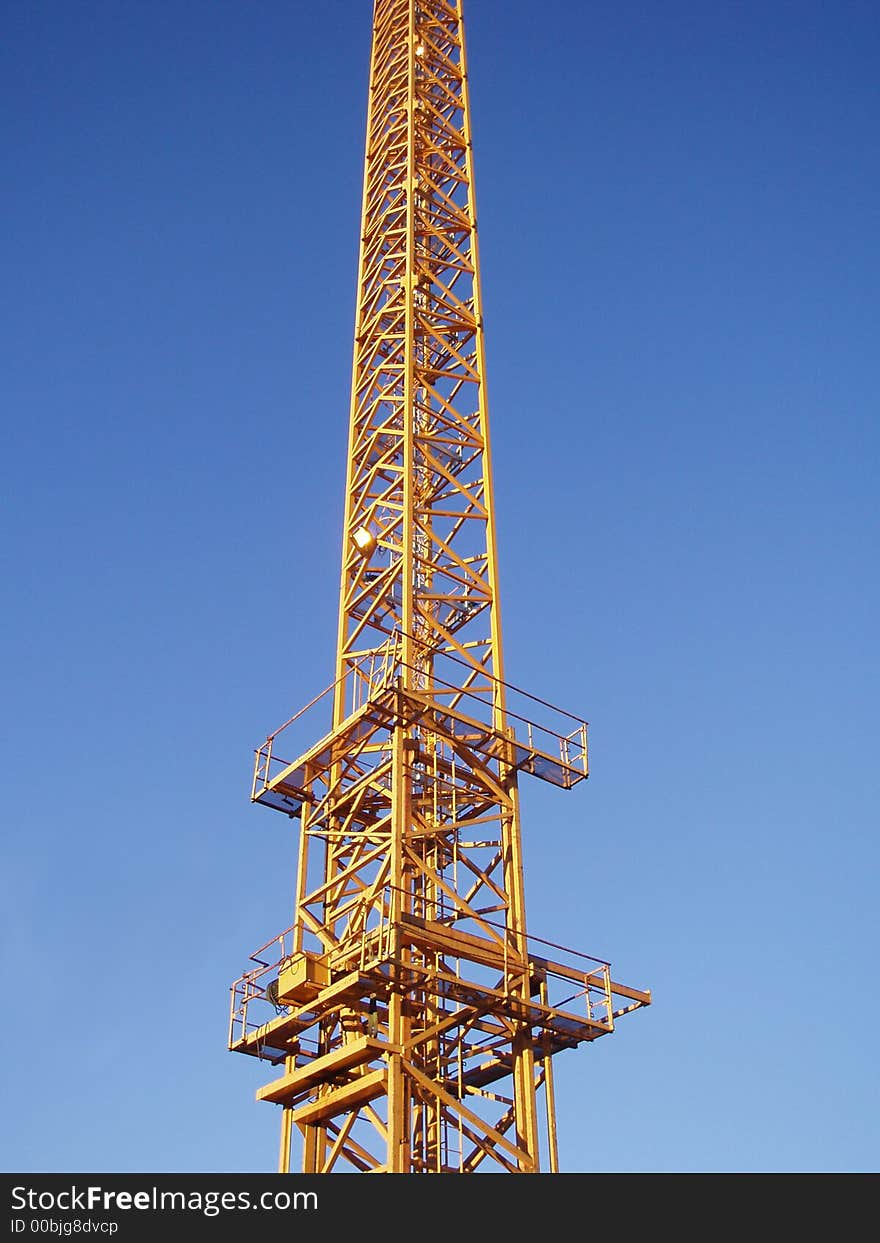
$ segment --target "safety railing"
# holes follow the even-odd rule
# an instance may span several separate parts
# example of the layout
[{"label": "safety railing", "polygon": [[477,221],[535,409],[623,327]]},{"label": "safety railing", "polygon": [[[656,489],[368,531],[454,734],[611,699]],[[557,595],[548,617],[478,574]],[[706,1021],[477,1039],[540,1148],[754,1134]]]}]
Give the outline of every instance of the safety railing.
[{"label": "safety railing", "polygon": [[[499,725],[506,730],[512,744],[513,766],[566,787],[589,774],[588,740],[588,723],[571,713],[548,703],[509,683],[496,679],[490,679],[499,696],[494,702],[487,699],[485,694],[466,685],[451,682],[433,673],[429,689],[421,693],[430,696],[439,717],[446,713],[449,720],[463,719],[483,724],[500,739]],[[443,660],[467,669],[466,663],[444,653]],[[532,710],[535,716],[546,715],[543,722],[525,714]],[[492,751],[497,754],[505,750],[500,742]],[[415,670],[401,661],[400,668]]]},{"label": "safety railing", "polygon": [[[499,958],[494,966],[476,950],[473,954],[450,955],[448,946],[437,945],[438,961],[457,962],[454,975],[436,975],[424,966],[420,971],[409,957],[396,966],[408,966],[414,986],[432,989],[451,1006],[461,1001],[458,993],[484,989],[499,1007],[562,1038],[584,1039],[583,1024],[595,1029],[612,1031],[615,1017],[647,1002],[647,995],[623,988],[622,995],[630,1004],[615,1012],[614,997],[622,988],[613,983],[608,962],[532,936],[508,936],[504,924],[483,920],[502,935],[494,942],[485,942]],[[261,946],[249,959],[254,964],[231,985],[229,1045],[234,1048],[289,1009],[273,999],[269,988],[294,951],[296,924]],[[394,938],[388,904],[384,902],[358,936],[326,959],[337,973],[356,971],[374,983],[387,975]],[[419,943],[430,959],[433,936],[430,924],[414,935],[412,922],[404,923],[403,942]],[[521,988],[524,970],[529,974],[529,990]],[[446,924],[446,931],[453,931],[462,924]],[[306,1013],[304,1026],[315,1020]]]},{"label": "safety railing", "polygon": [[[256,749],[252,793],[252,797],[255,801],[260,793],[269,788],[278,774],[291,766],[295,759],[314,739],[312,725],[315,715],[314,710],[336,692],[340,685],[350,679],[355,679],[355,712],[368,702],[369,696],[378,694],[394,683],[399,669],[399,663],[396,658],[399,640],[394,634],[383,648],[367,652],[351,662],[342,676],[330,684],[276,730]],[[284,735],[285,756],[279,754],[279,740]],[[312,736],[307,735],[305,726],[307,720]]]},{"label": "safety railing", "polygon": [[[354,680],[354,707],[347,721],[401,680],[426,704],[426,723],[444,727],[458,737],[471,738],[473,723],[486,730],[481,753],[492,758],[506,758],[515,768],[567,788],[589,775],[588,724],[581,718],[486,673],[475,680],[473,667],[450,653],[435,653],[431,675],[400,658],[400,634],[393,634],[382,648],[367,652],[351,662],[343,676],[328,686],[267,738],[255,752],[252,798],[256,801],[286,769],[290,769],[314,740],[314,710],[336,692],[342,682]],[[288,774],[295,792],[297,774]],[[440,676],[439,669],[450,676]]]},{"label": "safety railing", "polygon": [[[269,941],[250,956],[250,961],[255,965],[243,973],[231,986],[229,1036],[229,1046],[233,1047],[249,1034],[262,1026],[278,1013],[278,1009],[267,994],[268,986],[277,975],[279,965],[293,953],[296,924]],[[256,1012],[251,1007],[258,1002],[258,1008]]]}]

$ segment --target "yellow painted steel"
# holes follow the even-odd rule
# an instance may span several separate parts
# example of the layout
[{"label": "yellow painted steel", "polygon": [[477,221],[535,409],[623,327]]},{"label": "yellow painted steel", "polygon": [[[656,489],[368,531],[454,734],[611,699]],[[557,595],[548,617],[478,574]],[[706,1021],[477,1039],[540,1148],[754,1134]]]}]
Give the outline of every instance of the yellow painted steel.
[{"label": "yellow painted steel", "polygon": [[[619,1016],[651,1003],[650,993],[613,982],[607,964],[542,943],[527,930],[518,790],[520,772],[569,788],[587,776],[587,724],[507,685],[504,678],[468,83],[461,0],[375,0],[373,23],[335,679],[329,688],[257,750],[252,798],[300,821],[294,926],[257,952],[232,991],[230,1048],[264,1058],[283,1072],[257,1096],[282,1106],[281,1172],[289,1170],[294,1127],[302,1134],[303,1172],[533,1172],[558,1169],[552,1056],[611,1033]],[[331,720],[315,727],[319,742],[292,756],[285,741],[332,702]]]}]

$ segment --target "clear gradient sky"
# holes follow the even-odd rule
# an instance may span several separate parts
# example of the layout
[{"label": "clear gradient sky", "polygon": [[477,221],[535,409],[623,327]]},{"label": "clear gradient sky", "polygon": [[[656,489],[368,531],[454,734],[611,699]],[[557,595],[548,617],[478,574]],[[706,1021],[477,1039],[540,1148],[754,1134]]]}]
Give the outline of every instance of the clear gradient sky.
[{"label": "clear gradient sky", "polygon": [[[523,781],[527,908],[533,933],[611,960],[618,979],[654,990],[654,1006],[623,1021],[614,1036],[556,1061],[562,1167],[569,1171],[866,1171],[880,1166],[878,1079],[878,292],[880,288],[880,8],[871,0],[467,1],[467,18],[508,677],[591,720],[592,778],[568,794]],[[290,922],[296,842],[289,821],[248,803],[253,747],[332,678],[371,7],[368,0],[3,0],[0,56],[2,533],[3,871],[0,927],[5,1003],[0,1166],[8,1171],[271,1171],[276,1163],[279,1111],[253,1100],[265,1070],[225,1051],[229,988],[251,951]]]}]

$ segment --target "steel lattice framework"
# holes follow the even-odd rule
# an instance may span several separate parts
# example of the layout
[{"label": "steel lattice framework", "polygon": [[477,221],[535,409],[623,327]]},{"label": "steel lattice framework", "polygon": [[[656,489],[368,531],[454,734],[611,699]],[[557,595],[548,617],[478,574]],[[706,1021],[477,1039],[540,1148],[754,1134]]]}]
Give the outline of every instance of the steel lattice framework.
[{"label": "steel lattice framework", "polygon": [[[282,1107],[281,1172],[289,1170],[293,1127],[302,1131],[303,1172],[531,1172],[557,1169],[552,1055],[610,1033],[620,1015],[650,1003],[650,994],[613,982],[608,963],[543,944],[526,931],[517,782],[522,771],[569,789],[588,775],[586,724],[506,684],[503,669],[466,58],[460,0],[375,0],[368,109],[336,674],[333,685],[257,749],[252,798],[301,821],[294,924],[260,950],[232,990],[230,1048],[266,1059],[281,1070],[257,1095]],[[330,731],[303,749],[312,721],[326,710]]]}]

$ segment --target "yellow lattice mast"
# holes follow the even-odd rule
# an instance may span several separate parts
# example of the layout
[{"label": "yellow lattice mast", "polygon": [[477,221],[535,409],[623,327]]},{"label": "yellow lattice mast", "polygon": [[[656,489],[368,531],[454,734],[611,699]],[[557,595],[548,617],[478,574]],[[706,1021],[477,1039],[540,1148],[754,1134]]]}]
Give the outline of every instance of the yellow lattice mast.
[{"label": "yellow lattice mast", "polygon": [[[610,1032],[617,1017],[650,1002],[650,994],[613,983],[607,963],[547,947],[526,932],[517,780],[523,771],[568,789],[588,775],[586,724],[504,683],[467,77],[461,0],[375,0],[366,146],[336,675],[327,691],[268,739],[257,753],[252,799],[300,820],[300,844],[294,925],[252,956],[252,967],[233,985],[230,1047],[275,1063],[280,1075],[256,1094],[283,1107],[280,1170],[288,1171],[294,1126],[302,1133],[303,1172],[530,1172],[557,1167],[551,1056]],[[304,731],[326,711],[327,733],[303,751]]]}]

